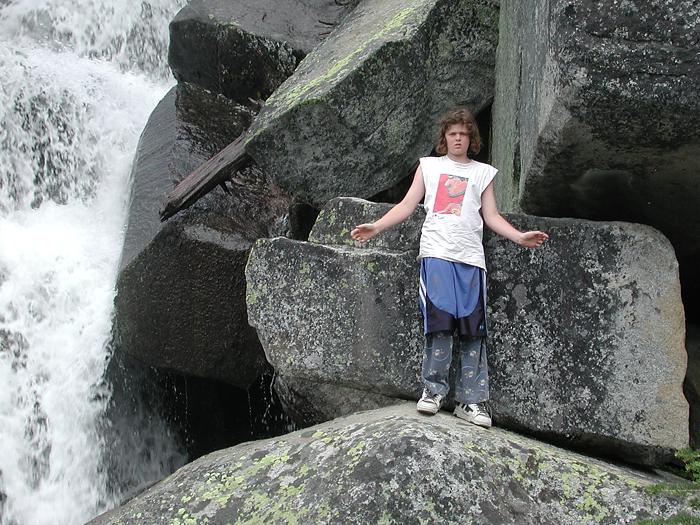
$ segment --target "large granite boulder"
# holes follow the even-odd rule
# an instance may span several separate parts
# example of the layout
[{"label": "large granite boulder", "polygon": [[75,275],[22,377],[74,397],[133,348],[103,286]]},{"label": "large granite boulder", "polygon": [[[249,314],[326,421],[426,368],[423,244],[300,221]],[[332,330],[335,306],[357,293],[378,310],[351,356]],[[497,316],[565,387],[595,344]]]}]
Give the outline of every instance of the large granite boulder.
[{"label": "large granite boulder", "polygon": [[522,215],[509,215],[511,222],[521,230],[545,229],[551,237],[543,250],[528,251],[493,234],[486,236],[487,266],[489,273],[490,358],[494,414],[503,425],[514,428],[522,427],[539,434],[563,434],[567,440],[597,448],[603,437],[609,452],[631,460],[653,463],[666,456],[664,448],[684,448],[688,442],[688,405],[681,390],[686,369],[685,323],[676,258],[668,239],[648,226],[625,223],[602,223],[571,219],[545,219]]},{"label": "large granite boulder", "polygon": [[409,403],[359,414],[270,440],[253,442],[212,453],[184,467],[123,506],[96,518],[89,525],[121,525],[151,523],[208,523],[212,525],[231,523],[397,524],[452,523],[565,525],[586,523],[617,524],[632,523],[645,518],[667,518],[698,513],[685,501],[646,490],[659,479],[630,469],[614,466],[550,446],[500,429],[485,430],[444,414],[429,418],[417,414]]},{"label": "large granite boulder", "polygon": [[281,194],[254,165],[237,175],[228,187],[232,195],[216,190],[164,225],[159,222],[158,208],[165,194],[197,166],[231,141],[249,125],[252,116],[249,110],[219,95],[190,84],[181,83],[164,98],[153,113],[140,140],[132,173],[133,182],[129,215],[117,286],[115,327],[120,349],[144,363],[190,375],[215,378],[245,388],[268,367],[254,331],[248,326],[245,303],[244,268],[250,247],[257,238],[286,233],[290,199]]},{"label": "large granite boulder", "polygon": [[406,176],[414,160],[430,151],[436,117],[455,104],[466,104],[478,112],[490,103],[493,92],[495,51],[497,40],[498,4],[489,0],[364,0],[339,27],[304,59],[291,77],[270,96],[247,135],[246,150],[281,187],[309,203],[319,206],[339,195],[367,197],[392,186]]},{"label": "large granite boulder", "polygon": [[624,6],[614,0],[557,2],[542,0],[529,3],[510,0],[502,2],[501,25],[494,110],[494,162],[503,172],[502,205],[516,202],[529,214],[638,222],[655,226],[669,238],[677,251],[685,295],[697,318],[700,290],[700,222],[697,210],[700,199],[700,69],[700,40],[700,5],[694,2],[657,0],[626,2]]},{"label": "large granite boulder", "polygon": [[170,24],[169,64],[177,80],[191,82],[245,104],[250,104],[249,98],[258,100],[267,98],[296,68],[300,60],[318,44],[322,39],[357,2],[339,2],[331,0],[238,0],[234,2],[222,0],[192,0],[177,14]]},{"label": "large granite boulder", "polygon": [[[490,342],[489,355],[492,380],[492,407],[496,424],[520,429],[579,446],[596,446],[598,453],[607,453],[645,464],[668,460],[670,450],[688,446],[688,407],[681,390],[685,373],[684,322],[675,257],[667,239],[649,227],[631,224],[510,216],[516,226],[548,230],[551,239],[542,250],[526,250],[497,236],[488,237]],[[405,226],[384,234],[357,248],[347,233],[355,218],[379,217],[387,206],[350,199],[332,200],[321,214],[309,240],[324,239],[325,245],[279,238],[259,240],[253,248],[246,270],[249,322],[255,326],[269,361],[286,384],[329,384],[390,397],[415,399],[420,391],[419,375],[422,351],[422,335],[417,303],[416,234],[408,235]],[[300,401],[300,412],[308,412],[309,396],[297,389],[289,404]],[[330,396],[325,407],[314,415],[331,412],[339,401]],[[322,404],[325,390],[314,390],[315,401]],[[411,223],[418,226],[423,211],[418,210]],[[393,238],[393,249],[385,246]]]}]

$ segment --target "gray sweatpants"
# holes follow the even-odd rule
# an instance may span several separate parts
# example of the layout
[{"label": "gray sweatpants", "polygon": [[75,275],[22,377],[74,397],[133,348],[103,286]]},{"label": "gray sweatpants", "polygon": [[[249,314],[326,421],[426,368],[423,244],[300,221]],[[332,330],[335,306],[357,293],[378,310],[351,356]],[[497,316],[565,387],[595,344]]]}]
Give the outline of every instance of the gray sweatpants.
[{"label": "gray sweatpants", "polygon": [[[459,337],[460,365],[456,380],[455,399],[459,402],[469,404],[483,402],[489,399],[488,372],[485,338],[481,337]],[[449,388],[448,380],[453,348],[453,335],[449,332],[434,332],[426,335],[422,373],[422,379],[425,387],[433,394],[447,395]]]}]

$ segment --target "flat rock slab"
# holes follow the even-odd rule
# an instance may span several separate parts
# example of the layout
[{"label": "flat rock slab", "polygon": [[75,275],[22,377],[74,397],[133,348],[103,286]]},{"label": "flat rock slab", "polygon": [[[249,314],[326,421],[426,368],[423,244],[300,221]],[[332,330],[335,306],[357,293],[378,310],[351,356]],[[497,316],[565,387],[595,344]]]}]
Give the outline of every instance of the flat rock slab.
[{"label": "flat rock slab", "polygon": [[350,416],[274,439],[249,443],[212,453],[184,467],[128,503],[91,521],[91,525],[121,525],[151,523],[275,523],[359,524],[376,523],[411,525],[422,523],[460,523],[562,525],[587,523],[624,524],[647,518],[668,518],[690,509],[685,503],[646,490],[656,479],[628,469],[619,468],[498,429],[484,430],[442,413],[431,418],[418,415],[410,404],[396,406]]},{"label": "flat rock slab", "polygon": [[170,25],[169,63],[177,80],[194,83],[243,103],[250,104],[249,97],[258,100],[267,98],[294,70],[302,58],[311,51],[356,2],[342,3],[327,0],[192,0],[175,16]]},{"label": "flat rock slab", "polygon": [[[489,237],[486,245],[489,273],[490,362],[493,411],[496,423],[578,445],[599,447],[598,453],[607,453],[633,461],[652,464],[667,461],[671,450],[688,446],[688,406],[681,392],[687,359],[684,347],[684,320],[676,262],[669,241],[652,228],[631,224],[513,216],[508,216],[518,227],[546,229],[552,237],[542,250],[527,250],[496,236]],[[313,228],[329,245],[299,242],[282,238],[259,240],[253,248],[246,270],[248,314],[270,362],[281,375],[321,383],[330,383],[392,397],[416,398],[421,389],[419,378],[422,355],[422,326],[417,306],[417,249],[395,251],[367,243],[362,249],[348,244],[348,217],[339,217],[340,212],[354,213],[359,201],[332,202],[319,216],[330,223]],[[376,218],[384,211],[383,205],[365,203],[376,208]]]},{"label": "flat rock slab", "polygon": [[367,197],[392,186],[407,175],[414,160],[430,151],[436,118],[453,105],[465,104],[478,111],[489,105],[493,92],[495,51],[497,42],[498,2],[483,0],[366,0],[357,7],[330,36],[303,60],[292,76],[269,97],[249,132],[246,150],[281,187],[309,203],[319,206],[339,195]]},{"label": "flat rock slab", "polygon": [[246,329],[244,268],[251,242],[235,231],[225,231],[215,222],[170,221],[155,238],[119,275],[115,305],[117,313],[116,326],[120,348],[145,364],[185,374],[216,379],[246,389],[268,367],[254,331]]},{"label": "flat rock slab", "polygon": [[[516,191],[506,189],[506,196],[518,193],[521,210],[537,215],[628,221],[652,225],[670,238],[676,250],[687,298],[697,297],[700,290],[700,222],[697,210],[700,199],[700,66],[700,4],[681,0],[631,1],[622,8],[616,0],[558,2],[539,0],[529,3],[508,2],[502,11],[502,28],[494,108],[494,163],[512,174]],[[697,299],[692,299],[693,307],[697,311]]]},{"label": "flat rock slab", "polygon": [[[163,198],[178,183],[202,162],[240,135],[251,122],[253,115],[249,110],[221,96],[192,84],[182,82],[168,92],[151,114],[140,139],[134,159],[131,175],[131,187],[125,239],[120,264],[121,269],[131,262],[152,240],[162,227],[158,212]],[[221,191],[215,191],[201,199],[193,209],[198,213],[214,212],[224,215],[235,215],[237,207],[231,198],[226,197]]]}]

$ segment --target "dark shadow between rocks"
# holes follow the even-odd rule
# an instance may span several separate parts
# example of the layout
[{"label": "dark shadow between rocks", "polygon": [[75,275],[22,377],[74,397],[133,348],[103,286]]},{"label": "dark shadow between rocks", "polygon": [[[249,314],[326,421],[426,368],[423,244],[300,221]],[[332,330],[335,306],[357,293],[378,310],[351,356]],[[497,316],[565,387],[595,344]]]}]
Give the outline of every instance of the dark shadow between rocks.
[{"label": "dark shadow between rocks", "polygon": [[124,502],[170,474],[182,466],[208,453],[244,442],[278,436],[297,429],[284,412],[272,385],[274,379],[272,373],[266,373],[257,378],[246,391],[220,381],[176,374],[145,365],[116,348],[107,369],[106,381],[110,386],[112,394],[106,413],[101,424],[101,431],[105,445],[103,462],[108,478],[108,491],[116,500]]},{"label": "dark shadow between rocks", "polygon": [[[366,199],[372,202],[383,203],[390,203],[394,204],[400,202],[406,194],[412,183],[416,169],[418,168],[418,160],[417,158],[407,172],[405,177],[394,185]],[[492,112],[492,102],[481,111],[474,115],[480,132],[482,142],[482,146],[479,154],[473,156],[474,160],[486,163],[490,163],[491,158],[490,143]],[[433,147],[430,152],[426,152],[425,156],[440,156]],[[437,137],[437,122],[434,126],[435,140]]]}]

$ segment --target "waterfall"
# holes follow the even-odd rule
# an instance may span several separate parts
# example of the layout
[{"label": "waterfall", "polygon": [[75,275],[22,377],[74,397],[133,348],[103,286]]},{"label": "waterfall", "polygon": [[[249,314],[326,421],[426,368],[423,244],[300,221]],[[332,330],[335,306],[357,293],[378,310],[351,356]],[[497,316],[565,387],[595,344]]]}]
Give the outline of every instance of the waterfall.
[{"label": "waterfall", "polygon": [[[117,266],[123,238],[130,166],[140,133],[151,111],[172,82],[166,64],[168,22],[185,0],[0,0],[0,271],[0,525],[77,524],[116,504],[122,495],[110,490],[103,461],[105,440],[100,426],[112,389],[105,380]],[[160,473],[152,464],[144,466],[144,483],[153,482]],[[175,454],[166,434],[156,447],[160,453]]]}]

